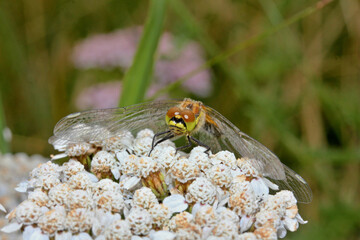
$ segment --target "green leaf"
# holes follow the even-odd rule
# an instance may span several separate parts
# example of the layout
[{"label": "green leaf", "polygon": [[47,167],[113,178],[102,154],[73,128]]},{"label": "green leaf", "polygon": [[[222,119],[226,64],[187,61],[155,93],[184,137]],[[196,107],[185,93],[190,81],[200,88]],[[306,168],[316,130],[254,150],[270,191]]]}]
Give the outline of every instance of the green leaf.
[{"label": "green leaf", "polygon": [[150,85],[155,58],[155,54],[162,31],[167,1],[169,0],[152,0],[150,3],[149,13],[140,43],[137,50],[133,63],[128,72],[125,74],[122,95],[120,101],[119,106],[128,106],[143,101],[147,89]]}]

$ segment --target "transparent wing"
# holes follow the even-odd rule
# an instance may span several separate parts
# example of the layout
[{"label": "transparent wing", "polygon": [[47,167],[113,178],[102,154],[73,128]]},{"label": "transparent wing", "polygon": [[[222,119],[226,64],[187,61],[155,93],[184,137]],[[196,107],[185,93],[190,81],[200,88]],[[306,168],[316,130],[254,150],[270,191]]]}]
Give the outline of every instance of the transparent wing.
[{"label": "transparent wing", "polygon": [[309,203],[312,198],[312,193],[310,188],[304,179],[299,175],[283,164],[281,162],[278,157],[263,145],[254,139],[242,132],[234,125],[222,115],[210,107],[205,107],[206,112],[211,122],[206,121],[205,123],[199,131],[198,136],[199,140],[210,146],[213,152],[222,149],[226,149],[238,155],[237,157],[248,157],[252,162],[251,164],[264,176],[273,180],[280,188],[292,191],[299,202]]},{"label": "transparent wing", "polygon": [[160,101],[158,102],[154,102],[144,103],[122,108],[93,110],[70,114],[59,121],[54,128],[54,136],[49,139],[49,143],[59,142],[61,140],[72,143],[83,142],[97,142],[117,135],[125,130],[135,132],[141,129],[149,128],[156,132],[168,129],[165,120],[165,115],[169,108],[179,103],[178,101]]},{"label": "transparent wing", "polygon": [[310,203],[312,200],[312,192],[309,186],[305,180],[298,174],[285,165],[283,165],[285,171],[286,179],[284,180],[279,180],[271,179],[271,181],[278,185],[280,189],[282,189],[291,190],[294,194],[298,201],[299,202],[306,203]]},{"label": "transparent wing", "polygon": [[[49,143],[60,142],[72,143],[83,142],[95,142],[103,140],[119,134],[125,130],[131,131],[134,133],[145,128],[151,128],[155,133],[169,129],[164,119],[168,109],[180,103],[179,101],[171,101],[166,101],[154,102],[139,104],[123,108],[105,109],[88,111],[71,114],[65,117],[58,122],[54,130],[54,136],[49,139]],[[215,124],[205,124],[200,130],[199,140],[210,146],[212,151],[218,151],[225,148],[235,153],[240,156],[252,159],[252,165],[265,176],[270,178],[283,189],[287,189],[293,191],[296,197],[299,202],[310,202],[312,197],[311,191],[307,183],[297,174],[281,163],[277,156],[264,146],[241,131],[228,120],[213,109],[206,107],[206,111]]]}]

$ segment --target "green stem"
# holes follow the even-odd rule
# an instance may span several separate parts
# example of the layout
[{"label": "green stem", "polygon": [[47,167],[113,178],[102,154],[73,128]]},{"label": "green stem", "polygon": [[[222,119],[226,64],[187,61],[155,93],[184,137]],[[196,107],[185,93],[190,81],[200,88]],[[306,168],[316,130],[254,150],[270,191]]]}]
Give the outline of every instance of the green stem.
[{"label": "green stem", "polygon": [[161,33],[165,16],[167,0],[152,0],[150,3],[149,13],[137,51],[132,65],[124,78],[124,82],[122,94],[120,101],[119,106],[128,106],[143,101],[147,89],[151,81],[153,68],[155,60],[155,54]]}]

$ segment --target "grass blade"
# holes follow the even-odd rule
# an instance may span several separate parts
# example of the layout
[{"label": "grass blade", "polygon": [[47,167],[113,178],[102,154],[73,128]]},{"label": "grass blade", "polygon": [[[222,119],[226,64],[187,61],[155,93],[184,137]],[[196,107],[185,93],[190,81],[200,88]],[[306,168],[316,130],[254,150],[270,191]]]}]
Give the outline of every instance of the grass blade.
[{"label": "grass blade", "polygon": [[148,18],[132,65],[124,78],[124,85],[120,101],[119,106],[128,106],[143,101],[147,89],[151,82],[152,74],[155,58],[155,54],[160,36],[162,31],[163,24],[166,8],[167,0],[151,0]]}]

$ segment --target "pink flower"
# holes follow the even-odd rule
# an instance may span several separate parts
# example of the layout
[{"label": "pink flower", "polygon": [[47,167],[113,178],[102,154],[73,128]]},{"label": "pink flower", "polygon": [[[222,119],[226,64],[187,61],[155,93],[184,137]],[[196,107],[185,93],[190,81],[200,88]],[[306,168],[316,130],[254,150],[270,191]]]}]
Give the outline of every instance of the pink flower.
[{"label": "pink flower", "polygon": [[141,33],[141,27],[119,30],[112,33],[95,35],[82,41],[75,46],[72,58],[75,66],[80,69],[97,68],[105,69],[117,67],[127,68],[131,65]]},{"label": "pink flower", "polygon": [[[95,84],[85,89],[80,92],[76,99],[76,103],[75,104],[78,109],[83,110],[94,109],[113,108],[117,107],[121,95],[122,85],[121,81],[110,81],[112,82],[101,83]],[[146,97],[150,97],[156,93],[161,87],[155,84],[153,84],[148,90]],[[167,99],[167,96],[162,97]]]},{"label": "pink flower", "polygon": [[[156,64],[155,71],[155,75],[159,81],[161,83],[165,85],[169,83],[173,82],[191,72],[204,64],[205,62],[201,55],[203,55],[202,50],[198,44],[194,42],[191,42],[184,46],[181,52],[179,52],[177,57],[173,59],[169,59],[159,60]],[[209,71],[204,70],[191,77],[183,83],[183,87],[189,91],[199,96],[205,97],[211,93],[212,87],[210,80],[211,76]]]},{"label": "pink flower", "polygon": [[102,83],[96,84],[85,89],[77,96],[76,103],[77,108],[81,110],[92,109],[110,108],[117,107],[120,95],[122,85],[120,81],[111,81],[113,82]]},{"label": "pink flower", "polygon": [[[80,69],[98,68],[103,69],[109,69],[118,67],[125,70],[130,67],[136,51],[137,45],[140,39],[142,27],[135,27],[122,30],[118,30],[112,33],[95,35],[84,40],[75,46],[72,58],[75,66]],[[169,33],[164,33],[160,40],[157,53],[158,59],[155,65],[155,71],[154,73],[156,88],[161,88],[193,71],[205,63],[203,50],[200,45],[195,42],[188,42],[179,47],[174,40],[174,36]],[[189,78],[183,85],[184,89],[197,95],[203,97],[208,96],[212,90],[210,70],[204,70]]]}]

